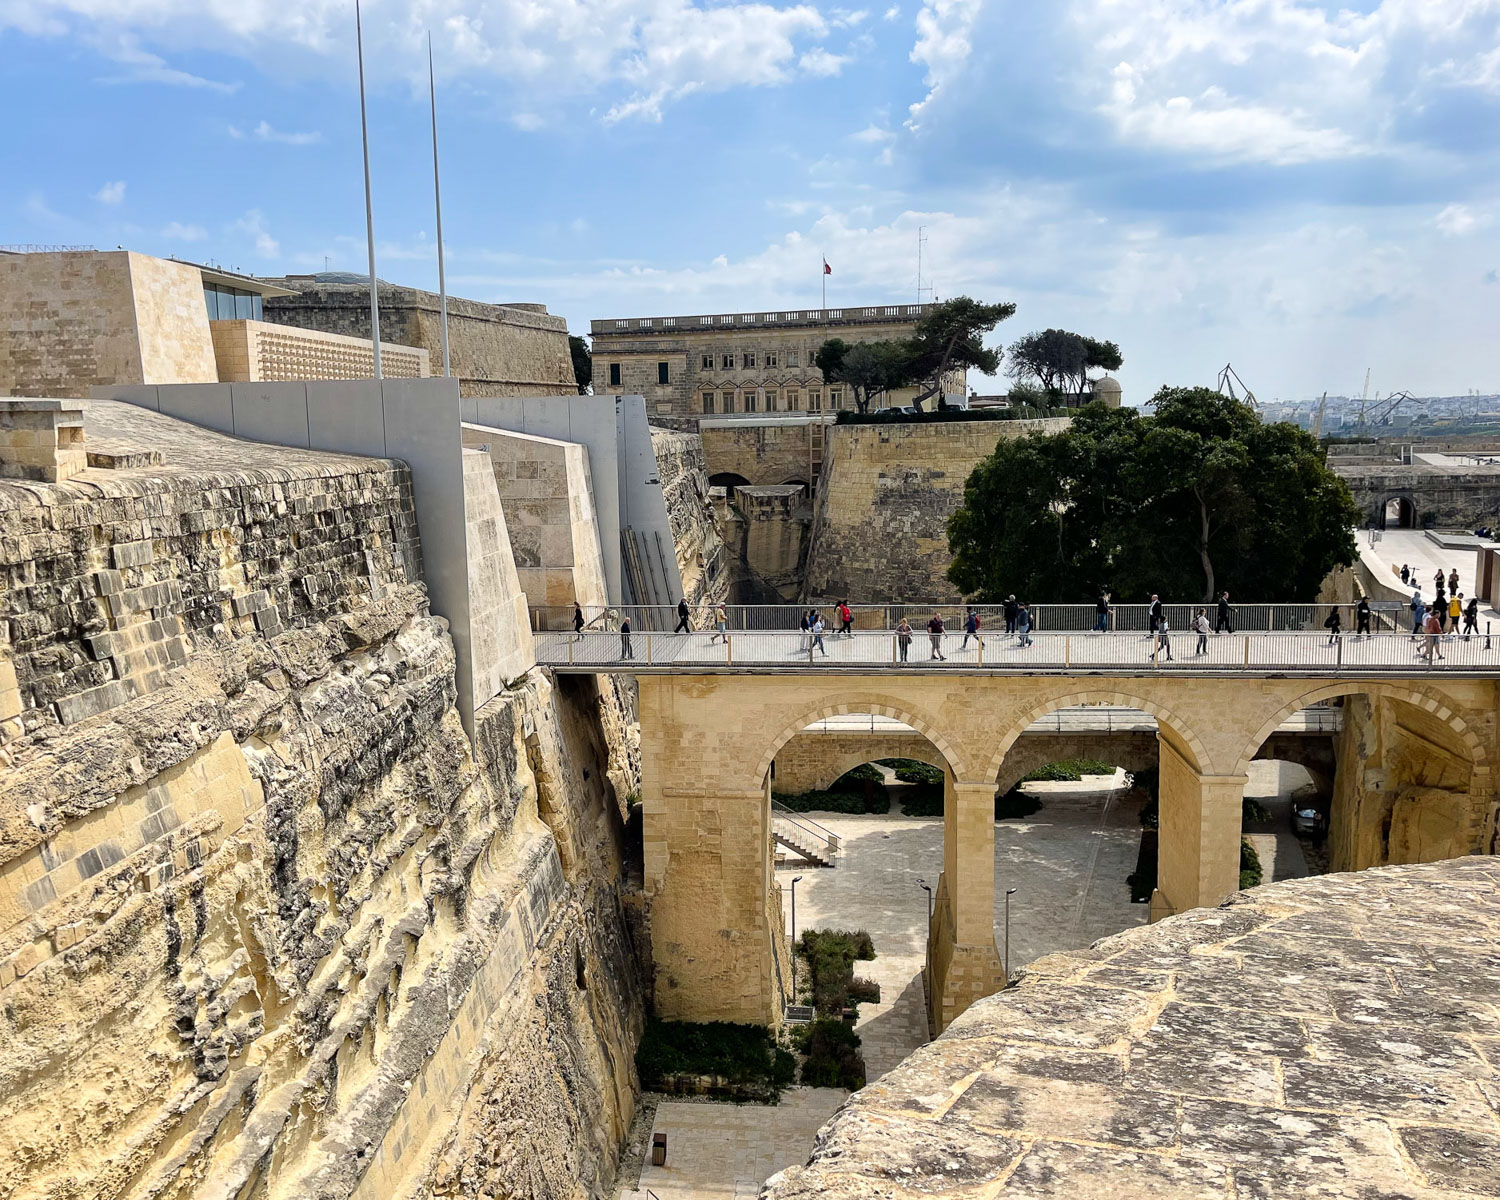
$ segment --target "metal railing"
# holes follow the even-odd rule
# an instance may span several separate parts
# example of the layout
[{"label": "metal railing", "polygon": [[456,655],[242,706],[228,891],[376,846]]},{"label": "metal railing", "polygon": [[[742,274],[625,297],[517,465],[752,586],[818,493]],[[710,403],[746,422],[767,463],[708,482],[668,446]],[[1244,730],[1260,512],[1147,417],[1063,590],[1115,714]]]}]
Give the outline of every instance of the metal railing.
[{"label": "metal railing", "polygon": [[816,844],[825,848],[831,856],[837,853],[841,843],[839,835],[773,798],[772,803],[773,821],[779,820],[796,828]]}]

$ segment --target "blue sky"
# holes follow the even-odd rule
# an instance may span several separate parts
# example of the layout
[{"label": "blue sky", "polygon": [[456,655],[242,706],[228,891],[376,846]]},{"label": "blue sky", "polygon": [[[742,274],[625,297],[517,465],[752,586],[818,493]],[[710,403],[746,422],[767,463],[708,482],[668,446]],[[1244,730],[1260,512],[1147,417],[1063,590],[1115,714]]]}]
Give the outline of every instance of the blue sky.
[{"label": "blue sky", "polygon": [[[424,37],[431,29],[437,52],[449,289],[478,299],[543,301],[582,331],[590,318],[800,307],[818,303],[820,254],[830,260],[829,305],[914,299],[918,226],[926,228],[927,277],[940,297],[963,293],[1020,305],[995,341],[1053,325],[1120,342],[1127,401],[1140,402],[1162,383],[1209,383],[1228,360],[1264,400],[1358,390],[1370,366],[1377,391],[1500,391],[1500,0],[1372,0],[1339,6],[1295,0],[912,0],[847,7],[706,0],[372,0],[364,9],[380,275],[393,281],[435,287]],[[352,0],[0,0],[0,98],[13,116],[0,155],[0,242],[95,245],[213,260],[259,274],[365,268]]]}]

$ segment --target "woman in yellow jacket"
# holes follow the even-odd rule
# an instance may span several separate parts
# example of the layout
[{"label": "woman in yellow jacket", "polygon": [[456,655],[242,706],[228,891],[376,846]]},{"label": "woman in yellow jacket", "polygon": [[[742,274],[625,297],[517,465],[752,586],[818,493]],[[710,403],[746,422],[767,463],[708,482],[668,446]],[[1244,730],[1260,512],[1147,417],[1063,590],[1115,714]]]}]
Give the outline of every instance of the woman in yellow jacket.
[{"label": "woman in yellow jacket", "polygon": [[1448,603],[1449,624],[1453,632],[1452,637],[1457,638],[1463,613],[1463,598],[1461,593],[1454,592]]}]

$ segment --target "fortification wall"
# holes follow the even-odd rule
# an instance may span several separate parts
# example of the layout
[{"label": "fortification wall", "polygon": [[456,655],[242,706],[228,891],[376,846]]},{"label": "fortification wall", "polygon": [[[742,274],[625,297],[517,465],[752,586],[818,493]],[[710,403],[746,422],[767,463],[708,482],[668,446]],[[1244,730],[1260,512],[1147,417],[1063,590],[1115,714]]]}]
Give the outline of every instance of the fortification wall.
[{"label": "fortification wall", "polygon": [[[398,462],[237,443],[183,426],[149,467],[86,471],[65,484],[0,484],[0,739],[0,1198],[257,1196],[261,1198],[513,1194],[564,1198],[606,1193],[633,1105],[632,1054],[642,1021],[642,971],[621,878],[623,797],[637,786],[637,759],[622,698],[608,681],[550,681],[534,670],[477,712],[472,749],[455,708],[454,651],[444,622],[428,613],[406,468]],[[90,431],[90,449],[124,463],[145,447]]]},{"label": "fortification wall", "polygon": [[665,500],[678,567],[683,581],[684,595],[691,606],[710,606],[729,599],[731,579],[726,552],[715,523],[706,474],[702,441],[697,435],[651,427],[651,443]]},{"label": "fortification wall", "polygon": [[1412,503],[1417,525],[1465,529],[1500,521],[1500,471],[1477,469],[1470,471],[1449,467],[1382,465],[1345,466],[1333,457],[1329,464],[1346,481],[1368,524],[1378,528],[1385,527],[1384,507],[1390,499],[1404,498]]},{"label": "fortification wall", "polygon": [[814,512],[804,597],[865,603],[938,601],[948,603],[963,599],[945,576],[950,560],[945,523],[962,502],[964,485],[974,468],[991,453],[1002,438],[1019,438],[1035,432],[1056,433],[1067,427],[1069,418],[1007,421],[989,420],[881,425],[832,425]]}]

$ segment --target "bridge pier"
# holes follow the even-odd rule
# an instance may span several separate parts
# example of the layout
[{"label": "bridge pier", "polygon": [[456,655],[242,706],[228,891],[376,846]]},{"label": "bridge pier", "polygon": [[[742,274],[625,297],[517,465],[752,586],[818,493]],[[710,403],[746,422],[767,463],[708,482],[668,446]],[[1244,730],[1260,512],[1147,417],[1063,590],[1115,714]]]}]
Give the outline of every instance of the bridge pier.
[{"label": "bridge pier", "polygon": [[944,869],[939,885],[929,943],[931,1021],[938,1033],[975,1001],[1005,987],[1005,973],[995,941],[994,786],[992,782],[956,782],[949,771],[945,772],[944,835]]},{"label": "bridge pier", "polygon": [[1238,891],[1243,799],[1246,775],[1205,775],[1169,740],[1162,737],[1160,750],[1158,864],[1158,882],[1151,901],[1151,921],[1196,907],[1213,907]]}]

